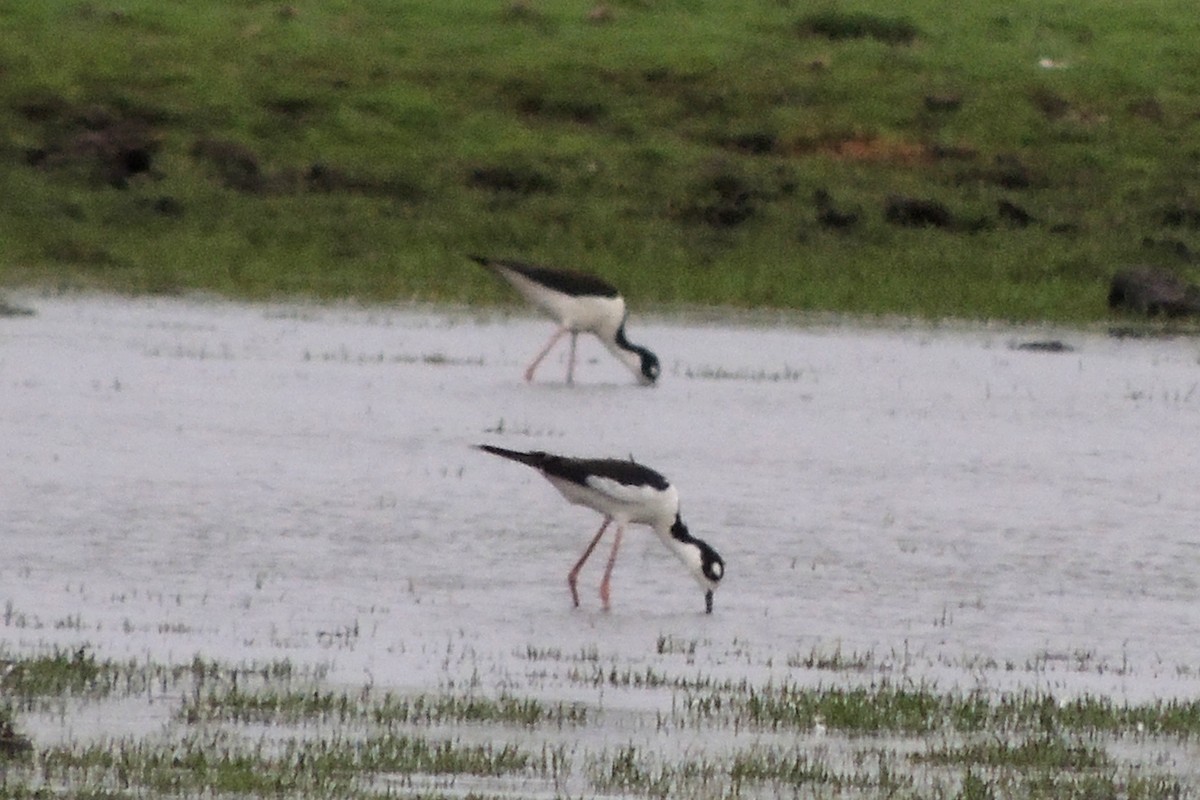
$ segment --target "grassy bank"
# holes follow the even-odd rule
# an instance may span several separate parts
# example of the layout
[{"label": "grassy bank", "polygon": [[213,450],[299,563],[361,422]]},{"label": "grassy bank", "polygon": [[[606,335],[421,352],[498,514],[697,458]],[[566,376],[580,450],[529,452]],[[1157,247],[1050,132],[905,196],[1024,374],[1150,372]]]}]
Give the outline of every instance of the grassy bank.
[{"label": "grassy bank", "polygon": [[0,281],[155,292],[201,289],[242,297],[300,296],[493,303],[511,296],[462,256],[473,251],[586,268],[611,277],[643,308],[654,302],[929,316],[1087,321],[1103,318],[1107,279],[1118,266],[1149,261],[1193,275],[1200,246],[1200,18],[1184,0],[1094,0],[1074,4],[1021,0],[961,7],[938,2],[792,2],[455,0],[160,3],[149,0],[50,0],[0,7],[0,233]]}]

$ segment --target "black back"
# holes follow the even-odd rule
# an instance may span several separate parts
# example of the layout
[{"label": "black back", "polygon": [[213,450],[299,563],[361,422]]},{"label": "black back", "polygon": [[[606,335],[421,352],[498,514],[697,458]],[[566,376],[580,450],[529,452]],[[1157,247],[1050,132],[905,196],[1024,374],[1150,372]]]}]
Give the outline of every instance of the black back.
[{"label": "black back", "polygon": [[578,459],[550,455],[542,468],[544,472],[585,486],[590,475],[605,478],[627,486],[647,486],[659,491],[667,489],[670,484],[661,473],[630,460],[614,459]]},{"label": "black back", "polygon": [[586,485],[589,477],[596,476],[612,480],[624,485],[635,486],[647,486],[660,491],[669,487],[669,482],[658,472],[631,460],[617,459],[580,459],[550,454],[540,451],[525,452],[509,450],[489,445],[477,445],[479,449],[535,467],[547,475],[563,479],[581,485]]},{"label": "black back", "polygon": [[511,260],[490,258],[478,256],[469,256],[475,261],[491,269],[503,268],[521,274],[531,280],[555,291],[572,296],[589,296],[615,298],[619,296],[617,289],[606,281],[591,274],[569,270],[554,269]]}]

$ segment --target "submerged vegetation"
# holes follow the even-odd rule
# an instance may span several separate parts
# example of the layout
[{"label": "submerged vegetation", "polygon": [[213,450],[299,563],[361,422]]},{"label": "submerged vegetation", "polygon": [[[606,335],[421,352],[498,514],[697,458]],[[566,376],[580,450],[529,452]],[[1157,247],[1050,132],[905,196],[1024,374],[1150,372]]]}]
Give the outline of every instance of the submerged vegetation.
[{"label": "submerged vegetation", "polygon": [[[173,795],[235,794],[240,796],[439,797],[460,794],[455,781],[470,775],[474,796],[487,797],[489,791],[574,796],[602,793],[633,797],[754,797],[782,791],[861,796],[1177,797],[1194,790],[1193,775],[1160,758],[1156,763],[1130,761],[1131,754],[1190,745],[1200,733],[1200,703],[1167,701],[1130,705],[1087,695],[1060,699],[1044,691],[970,692],[875,680],[856,686],[736,683],[704,677],[625,684],[632,691],[668,689],[670,711],[646,714],[633,725],[623,711],[610,720],[601,705],[551,702],[507,690],[492,694],[474,688],[407,695],[372,688],[326,686],[320,673],[283,663],[233,666],[204,661],[174,666],[105,661],[84,650],[11,660],[4,696],[9,707],[0,713],[3,725],[56,705],[55,716],[70,715],[88,703],[167,705],[166,718],[140,735],[29,742],[23,752],[0,754],[0,798],[31,797],[53,785],[62,797]],[[595,654],[568,656],[530,646],[526,652],[539,666],[599,664]],[[705,746],[683,745],[692,729],[705,731]]]},{"label": "submerged vegetation", "polygon": [[1085,321],[1103,318],[1108,279],[1117,267],[1148,261],[1188,273],[1200,258],[1200,112],[1200,18],[1184,0],[1091,0],[1081,5],[1021,0],[946,11],[942,3],[865,0],[808,5],[789,2],[450,0],[214,4],[49,0],[2,7],[0,155],[0,282],[141,292],[216,291],[227,295],[496,302],[509,296],[463,257],[477,251],[590,269],[614,279],[642,308],[652,303],[787,308],[855,313]]}]

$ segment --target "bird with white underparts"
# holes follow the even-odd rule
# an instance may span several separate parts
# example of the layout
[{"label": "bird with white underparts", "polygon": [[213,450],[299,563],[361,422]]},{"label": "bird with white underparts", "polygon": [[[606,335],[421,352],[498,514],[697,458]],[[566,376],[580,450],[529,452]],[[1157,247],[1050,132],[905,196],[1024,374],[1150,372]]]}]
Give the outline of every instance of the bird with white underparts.
[{"label": "bird with white underparts", "polygon": [[656,383],[662,368],[655,353],[628,340],[625,331],[627,312],[625,301],[615,287],[594,275],[570,270],[553,269],[512,260],[470,256],[474,260],[506,280],[530,303],[558,321],[559,327],[525,370],[525,381],[531,382],[539,364],[564,335],[570,334],[570,346],[566,382],[572,384],[578,333],[593,333],[611,353],[631,370],[642,384],[649,385]]},{"label": "bird with white underparts", "polygon": [[704,590],[706,613],[712,614],[714,592],[725,576],[725,563],[719,554],[707,543],[691,535],[681,518],[678,491],[661,474],[632,460],[575,458],[536,451],[522,452],[489,445],[477,445],[478,449],[536,468],[570,503],[590,507],[604,516],[602,524],[567,577],[575,608],[580,605],[577,584],[578,574],[611,523],[616,523],[613,545],[600,587],[600,597],[605,611],[610,608],[612,574],[626,526],[633,524],[643,524],[652,528],[666,547],[675,554]]}]

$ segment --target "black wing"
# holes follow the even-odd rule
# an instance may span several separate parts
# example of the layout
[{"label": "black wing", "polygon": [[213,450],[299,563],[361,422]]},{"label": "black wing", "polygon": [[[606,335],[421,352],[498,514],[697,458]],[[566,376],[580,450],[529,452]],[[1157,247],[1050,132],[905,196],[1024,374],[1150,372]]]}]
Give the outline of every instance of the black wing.
[{"label": "black wing", "polygon": [[661,491],[669,487],[669,483],[664,476],[654,470],[630,460],[614,459],[579,459],[557,456],[548,456],[546,465],[542,467],[543,471],[582,485],[587,485],[588,478],[593,476],[608,479],[627,486],[646,486]]},{"label": "black wing", "polygon": [[619,296],[617,289],[606,281],[591,274],[569,270],[548,268],[511,260],[490,258],[478,256],[469,257],[490,269],[506,269],[524,276],[555,291],[574,296],[591,296],[615,298]]},{"label": "black wing", "polygon": [[665,490],[670,485],[664,476],[654,470],[630,460],[614,459],[580,459],[550,454],[541,451],[523,452],[487,445],[477,445],[478,449],[535,467],[546,474],[586,486],[589,477],[594,476],[609,479],[626,486],[648,486],[656,490]]}]

